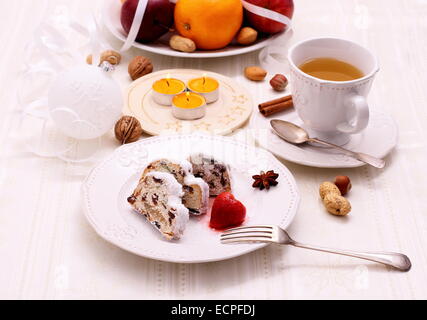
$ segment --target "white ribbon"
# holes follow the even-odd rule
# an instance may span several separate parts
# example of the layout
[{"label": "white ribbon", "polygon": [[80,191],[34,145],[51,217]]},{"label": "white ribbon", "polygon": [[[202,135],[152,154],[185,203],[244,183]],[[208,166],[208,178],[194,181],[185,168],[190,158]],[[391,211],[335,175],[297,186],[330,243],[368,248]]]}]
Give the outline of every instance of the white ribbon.
[{"label": "white ribbon", "polygon": [[272,73],[280,73],[289,74],[289,67],[287,59],[287,47],[289,40],[293,34],[293,30],[289,29],[283,34],[278,37],[274,42],[274,43],[266,47],[260,52],[259,57],[260,63],[263,68]]},{"label": "white ribbon", "polygon": [[260,7],[243,0],[242,1],[243,7],[250,12],[255,14],[275,21],[286,25],[287,25],[289,29],[291,26],[291,19],[286,16],[279,13],[275,11]]},{"label": "white ribbon", "polygon": [[139,32],[146,9],[148,4],[148,0],[139,0],[138,4],[132,24],[129,33],[125,42],[122,48],[121,49],[122,52],[127,50],[131,48],[136,39]]},{"label": "white ribbon", "polygon": [[[146,9],[148,4],[148,0],[139,0],[132,24],[129,33],[123,46],[121,49],[122,52],[127,50],[132,47],[136,39],[139,32]],[[288,30],[291,28],[291,19],[284,15],[277,12],[254,5],[244,0],[241,0],[244,8],[250,12],[286,25]],[[175,3],[179,0],[169,0],[173,3]]]}]

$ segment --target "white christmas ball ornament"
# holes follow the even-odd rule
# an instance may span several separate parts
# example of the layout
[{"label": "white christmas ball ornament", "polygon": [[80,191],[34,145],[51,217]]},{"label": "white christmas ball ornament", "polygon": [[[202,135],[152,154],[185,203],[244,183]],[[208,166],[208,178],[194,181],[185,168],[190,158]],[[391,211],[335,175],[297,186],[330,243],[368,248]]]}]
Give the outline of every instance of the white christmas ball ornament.
[{"label": "white christmas ball ornament", "polygon": [[54,82],[49,91],[48,98],[49,111],[52,119],[58,128],[66,135],[76,139],[85,140],[97,138],[108,132],[115,124],[121,114],[123,102],[121,90],[118,85],[103,68],[87,65],[73,67],[73,68],[59,75]]}]

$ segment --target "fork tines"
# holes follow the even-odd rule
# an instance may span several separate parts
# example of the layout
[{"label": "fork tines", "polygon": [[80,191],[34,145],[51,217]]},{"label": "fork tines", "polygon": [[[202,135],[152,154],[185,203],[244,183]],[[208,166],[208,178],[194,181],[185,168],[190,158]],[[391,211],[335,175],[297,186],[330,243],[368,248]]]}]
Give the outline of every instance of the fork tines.
[{"label": "fork tines", "polygon": [[221,235],[221,242],[225,244],[238,243],[268,242],[272,242],[273,232],[273,226],[263,225],[265,226],[251,226],[234,228],[226,231]]}]

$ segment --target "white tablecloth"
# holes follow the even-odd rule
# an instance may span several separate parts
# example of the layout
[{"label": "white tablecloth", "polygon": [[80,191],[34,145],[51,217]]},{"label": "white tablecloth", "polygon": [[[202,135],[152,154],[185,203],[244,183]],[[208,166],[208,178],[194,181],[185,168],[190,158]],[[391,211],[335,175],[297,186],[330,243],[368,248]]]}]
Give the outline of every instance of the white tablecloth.
[{"label": "white tablecloth", "polygon": [[[370,96],[371,107],[384,109],[395,118],[400,127],[400,140],[398,146],[387,159],[388,165],[383,171],[367,167],[344,170],[310,168],[284,162],[295,176],[302,196],[302,204],[289,232],[300,241],[328,246],[354,249],[404,252],[412,258],[413,268],[409,273],[401,273],[382,266],[344,257],[325,254],[289,247],[272,246],[230,261],[192,265],[163,263],[135,256],[107,243],[96,235],[83,216],[80,193],[81,181],[91,166],[68,164],[60,160],[39,158],[25,152],[21,136],[15,91],[19,83],[18,74],[24,62],[24,44],[31,39],[34,29],[44,17],[44,1],[0,1],[0,34],[1,44],[0,99],[1,103],[0,134],[0,298],[72,299],[77,298],[159,299],[180,298],[220,299],[236,298],[241,299],[358,298],[410,299],[427,297],[427,206],[426,200],[427,162],[426,127],[427,39],[427,0],[402,1],[398,0],[297,0],[292,43],[310,37],[332,35],[357,41],[375,51],[381,61],[381,68]],[[245,66],[257,64],[257,53],[236,57],[204,60],[175,58],[146,54],[153,60],[156,70],[179,67],[207,69],[233,77],[251,90],[255,103],[269,98],[268,84],[254,84],[243,78],[242,71]],[[332,179],[337,174],[349,175],[354,183],[350,197],[354,210],[348,218],[336,218],[325,213],[317,195],[318,185],[323,181]],[[48,6],[64,5],[79,19],[103,1],[51,1]],[[126,58],[139,54],[138,50],[132,50]],[[117,146],[112,137],[110,150]]]}]

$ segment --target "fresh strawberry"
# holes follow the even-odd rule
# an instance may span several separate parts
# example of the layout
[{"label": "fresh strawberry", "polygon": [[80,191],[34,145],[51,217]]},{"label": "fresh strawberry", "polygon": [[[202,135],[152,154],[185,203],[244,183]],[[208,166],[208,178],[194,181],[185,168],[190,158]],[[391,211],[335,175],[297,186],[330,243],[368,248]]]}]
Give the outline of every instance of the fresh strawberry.
[{"label": "fresh strawberry", "polygon": [[232,194],[228,192],[224,192],[217,197],[214,202],[212,207],[210,225],[211,228],[221,230],[233,227],[237,227],[241,225],[244,221],[246,216],[246,208],[240,201],[236,200]]}]

